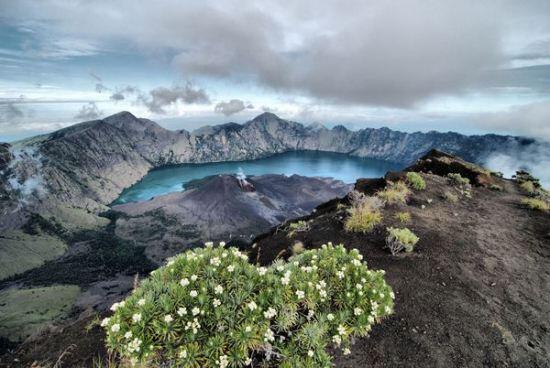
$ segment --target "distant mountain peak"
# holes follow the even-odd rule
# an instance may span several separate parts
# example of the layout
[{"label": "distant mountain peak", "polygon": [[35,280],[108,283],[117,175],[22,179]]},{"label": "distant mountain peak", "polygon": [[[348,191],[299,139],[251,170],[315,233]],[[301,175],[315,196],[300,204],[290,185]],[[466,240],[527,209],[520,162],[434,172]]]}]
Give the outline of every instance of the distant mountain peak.
[{"label": "distant mountain peak", "polygon": [[269,112],[265,112],[255,117],[252,121],[265,122],[275,120],[284,120],[280,118],[280,117],[273,113]]}]

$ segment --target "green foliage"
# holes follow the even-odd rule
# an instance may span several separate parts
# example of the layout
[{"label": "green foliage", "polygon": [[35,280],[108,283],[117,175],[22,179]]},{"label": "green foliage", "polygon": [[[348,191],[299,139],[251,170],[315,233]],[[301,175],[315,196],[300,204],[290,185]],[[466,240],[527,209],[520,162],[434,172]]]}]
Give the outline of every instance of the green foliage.
[{"label": "green foliage", "polygon": [[451,184],[454,185],[461,186],[470,184],[470,180],[467,178],[462,177],[459,173],[449,173],[447,176]]},{"label": "green foliage", "polygon": [[235,248],[213,247],[212,243],[203,248],[191,250],[170,260],[167,265],[155,271],[125,300],[112,306],[114,314],[101,322],[107,333],[106,343],[109,349],[119,354],[124,362],[148,366],[215,367],[273,366],[282,367],[331,367],[331,358],[325,349],[330,345],[347,349],[353,337],[366,335],[376,321],[392,313],[394,294],[384,280],[384,271],[370,271],[357,250],[347,251],[342,245],[334,246],[330,243],[319,249],[306,251],[290,258],[287,263],[279,259],[269,267],[256,267],[248,262],[247,256]]},{"label": "green foliage", "polygon": [[419,239],[414,233],[407,228],[393,228],[391,227],[387,229],[388,234],[386,238],[386,245],[390,250],[393,256],[401,251],[404,250],[407,252],[412,252]]},{"label": "green foliage", "polygon": [[373,209],[367,205],[362,205],[357,207],[353,207],[348,210],[349,216],[346,220],[344,226],[346,231],[355,232],[361,232],[365,233],[370,231],[377,225],[382,221],[382,216],[379,210]]},{"label": "green foliage", "polygon": [[490,190],[497,191],[503,191],[503,190],[502,186],[494,184],[491,184],[489,188]]},{"label": "green foliage", "polygon": [[390,183],[386,188],[386,189],[377,193],[377,196],[381,199],[386,203],[391,204],[395,204],[399,203],[406,204],[407,198],[410,193],[410,191],[406,184],[402,182],[398,182],[396,183]]},{"label": "green foliage", "polygon": [[531,209],[546,212],[550,211],[550,203],[544,200],[535,198],[525,198],[522,200],[522,204],[530,208]]},{"label": "green foliage", "polygon": [[292,237],[296,235],[299,232],[304,232],[309,230],[309,226],[308,222],[302,220],[300,221],[294,222],[289,224],[288,227],[289,232],[288,233],[288,237]]},{"label": "green foliage", "polygon": [[406,223],[410,221],[411,220],[411,216],[409,212],[397,212],[396,214],[395,212],[394,218],[402,223]]},{"label": "green foliage", "polygon": [[426,188],[426,184],[424,180],[421,175],[415,172],[407,172],[406,176],[407,180],[407,183],[412,187],[417,190],[423,190]]},{"label": "green foliage", "polygon": [[458,197],[457,195],[452,193],[448,191],[444,193],[443,197],[449,202],[453,203],[457,203],[458,201]]}]

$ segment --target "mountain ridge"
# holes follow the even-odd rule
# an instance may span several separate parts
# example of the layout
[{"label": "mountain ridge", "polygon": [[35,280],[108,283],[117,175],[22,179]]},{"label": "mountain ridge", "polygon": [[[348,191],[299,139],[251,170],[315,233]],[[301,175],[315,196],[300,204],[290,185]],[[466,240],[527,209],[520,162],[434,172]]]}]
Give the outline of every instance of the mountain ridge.
[{"label": "mountain ridge", "polygon": [[467,136],[456,133],[427,132],[406,133],[384,128],[368,128],[352,131],[342,126],[336,126],[331,129],[312,129],[299,123],[283,119],[272,113],[264,113],[241,125],[233,123],[219,125],[205,131],[167,130],[151,120],[138,118],[128,112],[124,111],[99,120],[84,122],[48,134],[27,139],[3,146],[3,159],[0,168],[0,192],[7,201],[0,205],[0,217],[15,212],[19,220],[10,222],[9,227],[19,226],[29,213],[35,212],[64,217],[56,209],[63,207],[85,211],[84,216],[92,215],[108,209],[108,205],[126,188],[138,181],[151,169],[174,164],[250,160],[294,150],[317,150],[343,153],[360,157],[380,159],[409,164],[434,147],[479,163],[495,152],[513,153],[534,147],[550,145],[527,138],[495,135]]}]

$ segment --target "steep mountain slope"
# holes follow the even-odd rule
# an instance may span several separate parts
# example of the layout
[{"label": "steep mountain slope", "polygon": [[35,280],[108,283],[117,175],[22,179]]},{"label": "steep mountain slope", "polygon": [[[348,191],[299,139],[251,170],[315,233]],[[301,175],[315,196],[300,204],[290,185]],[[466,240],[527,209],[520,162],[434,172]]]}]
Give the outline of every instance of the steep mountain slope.
[{"label": "steep mountain slope", "polygon": [[[281,119],[273,114],[265,113],[242,125],[226,124],[192,132],[166,130],[150,120],[138,119],[126,111],[104,119],[78,124],[47,135],[37,137],[1,147],[0,174],[0,194],[10,199],[1,203],[0,216],[10,215],[11,221],[1,221],[0,230],[21,226],[29,212],[44,213],[64,219],[78,219],[85,227],[95,220],[90,215],[104,210],[124,189],[140,179],[152,168],[168,164],[254,159],[292,150],[317,150],[338,152],[363,157],[376,158],[409,164],[433,147],[461,155],[470,160],[483,161],[490,153],[501,152],[511,153],[546,145],[528,139],[498,135],[466,136],[454,133],[401,133],[386,128],[351,131],[342,126],[329,129],[316,126],[308,126]],[[74,209],[78,209],[76,217]]]},{"label": "steep mountain slope", "polygon": [[[425,190],[413,190],[405,204],[386,205],[382,210],[383,220],[369,233],[346,232],[344,226],[350,204],[350,198],[336,199],[319,206],[314,213],[303,218],[310,230],[291,233],[292,228],[287,222],[254,239],[255,246],[245,248],[253,260],[265,265],[280,257],[288,257],[294,244],[299,241],[307,248],[319,247],[329,241],[358,249],[371,269],[385,269],[387,281],[396,293],[396,313],[376,326],[368,337],[357,340],[348,357],[336,352],[336,367],[547,367],[550,360],[550,325],[547,317],[550,309],[550,224],[548,212],[530,210],[521,204],[526,195],[517,181],[498,178],[487,171],[448,155],[433,152],[408,170],[419,170],[427,185]],[[80,317],[47,330],[24,343],[15,354],[4,356],[2,362],[10,367],[29,366],[33,361],[54,362],[72,343],[71,354],[65,354],[58,364],[62,367],[90,366],[93,360],[106,354],[102,344],[103,332],[99,327],[85,329],[95,315],[83,312]],[[419,236],[420,240],[413,252],[392,256],[384,246],[387,226],[407,226]],[[387,173],[386,178],[358,180],[356,189],[370,195],[382,189],[389,181],[403,180],[404,172]],[[473,186],[468,189],[454,185],[446,175],[457,172],[471,179]],[[412,219],[406,224],[400,223],[393,215],[403,211],[409,212]]]}]

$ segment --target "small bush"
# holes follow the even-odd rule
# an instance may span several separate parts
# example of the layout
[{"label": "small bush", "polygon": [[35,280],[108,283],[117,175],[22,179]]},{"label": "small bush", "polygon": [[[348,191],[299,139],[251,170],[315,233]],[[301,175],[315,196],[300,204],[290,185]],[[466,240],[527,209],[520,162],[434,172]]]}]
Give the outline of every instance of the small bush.
[{"label": "small bush", "polygon": [[379,210],[373,209],[367,205],[363,205],[358,207],[353,207],[348,210],[349,216],[346,221],[344,226],[346,231],[355,232],[361,232],[365,233],[370,231],[377,225],[382,221],[382,216]]},{"label": "small bush", "polygon": [[368,196],[363,193],[356,190],[352,190],[348,195],[352,207],[359,207],[366,206],[373,210],[379,209],[383,207],[383,203],[379,197]]},{"label": "small bush", "polygon": [[458,201],[458,197],[457,195],[447,191],[443,195],[444,199],[451,203],[457,203]]},{"label": "small bush", "polygon": [[531,196],[535,196],[537,193],[537,189],[535,186],[534,182],[530,181],[523,181],[525,182],[521,182],[519,186],[522,191]]},{"label": "small bush", "polygon": [[392,183],[386,187],[386,189],[377,193],[377,196],[381,199],[386,203],[391,204],[395,204],[399,203],[406,204],[407,199],[410,193],[410,191],[406,184],[402,182],[398,182],[396,183]]},{"label": "small bush", "polygon": [[368,334],[373,324],[392,313],[394,294],[384,280],[384,271],[370,271],[357,250],[347,251],[344,247],[329,244],[315,250],[308,250],[286,261],[277,261],[269,267],[256,267],[249,263],[246,256],[235,248],[211,247],[191,250],[170,260],[167,265],[157,270],[125,300],[112,306],[114,314],[101,322],[107,333],[106,343],[110,351],[118,353],[124,363],[161,367],[248,367],[252,366],[273,367],[331,367],[331,358],[326,349],[329,344],[347,350],[352,338]]},{"label": "small bush", "polygon": [[545,212],[550,211],[550,203],[547,202],[543,200],[534,198],[526,198],[522,200],[522,204],[530,208],[531,209]]},{"label": "small bush", "polygon": [[393,228],[391,227],[387,229],[388,233],[386,240],[386,245],[390,250],[393,256],[395,255],[403,250],[407,252],[412,252],[419,239],[416,235],[407,228]]},{"label": "small bush", "polygon": [[503,191],[503,190],[502,186],[497,185],[495,184],[491,184],[489,188],[490,190],[497,191]]},{"label": "small bush", "polygon": [[289,233],[288,231],[288,237],[292,237],[296,235],[299,232],[304,232],[309,230],[309,223],[303,220],[292,223],[291,222],[288,226]]},{"label": "small bush", "polygon": [[459,186],[466,185],[470,184],[470,180],[467,178],[462,177],[459,173],[449,173],[447,176],[451,184]]},{"label": "small bush", "polygon": [[406,212],[397,212],[396,214],[395,212],[394,218],[402,223],[406,223],[410,221],[411,220],[411,216],[410,213]]},{"label": "small bush", "polygon": [[407,180],[407,183],[412,187],[417,190],[423,190],[426,188],[426,184],[424,180],[421,175],[415,172],[407,172],[406,176]]}]

